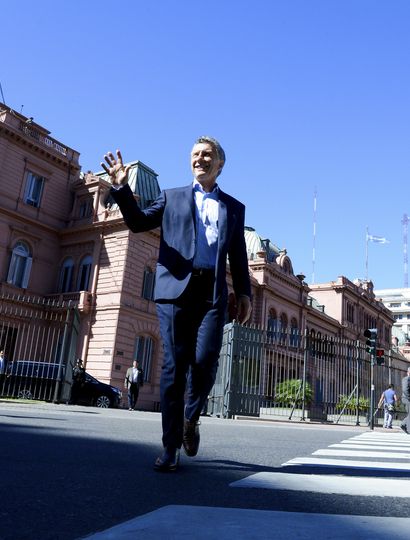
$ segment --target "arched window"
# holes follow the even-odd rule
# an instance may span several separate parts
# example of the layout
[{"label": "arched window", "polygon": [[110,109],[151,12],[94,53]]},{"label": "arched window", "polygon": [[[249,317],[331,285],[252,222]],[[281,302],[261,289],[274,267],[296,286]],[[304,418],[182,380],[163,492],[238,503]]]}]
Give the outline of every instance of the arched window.
[{"label": "arched window", "polygon": [[7,278],[7,282],[21,288],[27,288],[32,264],[32,258],[29,247],[25,242],[20,241],[16,243],[13,249]]},{"label": "arched window", "polygon": [[298,323],[296,319],[297,318],[292,317],[291,319],[290,328],[290,343],[289,343],[291,347],[295,347],[299,346],[300,340],[300,335],[298,327]]},{"label": "arched window", "polygon": [[82,259],[80,264],[79,269],[77,280],[77,291],[87,291],[89,287],[89,283],[90,279],[92,263],[92,257],[88,255]]},{"label": "arched window", "polygon": [[70,257],[65,259],[61,267],[60,273],[59,284],[58,288],[59,292],[63,293],[72,291],[73,277],[74,263],[73,259]]},{"label": "arched window", "polygon": [[268,342],[276,341],[278,329],[278,322],[277,315],[275,309],[274,310],[273,308],[269,310],[268,322],[267,327],[267,336]]},{"label": "arched window", "polygon": [[151,379],[152,367],[152,363],[154,347],[154,343],[152,338],[148,336],[142,336],[140,335],[136,337],[135,343],[135,347],[133,359],[140,363],[144,373],[144,382],[149,382]]},{"label": "arched window", "polygon": [[142,291],[142,298],[149,300],[153,300],[154,298],[155,275],[155,271],[154,271],[149,267],[145,267],[144,271]]},{"label": "arched window", "polygon": [[280,340],[283,345],[286,341],[287,332],[288,320],[287,315],[283,312],[280,317]]}]

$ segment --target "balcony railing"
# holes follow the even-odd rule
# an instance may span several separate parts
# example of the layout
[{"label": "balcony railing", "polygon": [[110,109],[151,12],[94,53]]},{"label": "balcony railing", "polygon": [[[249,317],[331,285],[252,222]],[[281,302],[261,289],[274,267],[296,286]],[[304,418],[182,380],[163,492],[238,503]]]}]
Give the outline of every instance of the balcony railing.
[{"label": "balcony railing", "polygon": [[54,139],[50,137],[45,135],[26,122],[21,121],[19,128],[25,135],[34,139],[40,143],[48,147],[53,149],[62,155],[66,157],[68,152],[67,148]]},{"label": "balcony railing", "polygon": [[38,305],[42,304],[51,307],[75,307],[81,312],[85,314],[90,313],[93,303],[93,294],[88,291],[84,291],[61,293],[57,293],[44,295],[32,294],[26,290],[14,286],[5,282],[0,282],[0,307],[2,302],[16,303],[21,301],[34,303]]},{"label": "balcony railing", "polygon": [[46,299],[54,300],[60,303],[65,302],[63,303],[71,302],[71,304],[76,306],[80,312],[88,313],[91,309],[93,297],[92,293],[85,291],[78,292],[58,293],[46,295]]}]

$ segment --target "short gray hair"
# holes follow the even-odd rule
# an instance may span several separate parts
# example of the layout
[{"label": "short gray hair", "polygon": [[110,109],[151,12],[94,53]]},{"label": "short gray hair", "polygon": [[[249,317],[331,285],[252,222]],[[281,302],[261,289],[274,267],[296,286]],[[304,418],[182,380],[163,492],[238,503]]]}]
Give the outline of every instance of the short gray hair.
[{"label": "short gray hair", "polygon": [[226,160],[225,152],[220,144],[215,138],[208,136],[200,136],[195,142],[194,144],[207,143],[211,144],[216,151],[218,155],[218,157],[223,163],[224,164]]}]

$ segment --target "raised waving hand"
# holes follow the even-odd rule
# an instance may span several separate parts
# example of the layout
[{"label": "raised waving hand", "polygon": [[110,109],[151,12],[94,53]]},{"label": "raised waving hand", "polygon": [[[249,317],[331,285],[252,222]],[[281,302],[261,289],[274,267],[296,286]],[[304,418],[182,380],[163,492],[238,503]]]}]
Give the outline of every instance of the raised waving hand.
[{"label": "raised waving hand", "polygon": [[112,152],[109,152],[103,156],[106,162],[107,163],[101,162],[101,166],[109,176],[111,181],[113,185],[120,186],[126,184],[128,181],[128,173],[131,166],[130,165],[124,166],[122,156],[120,150],[116,150],[116,158]]}]

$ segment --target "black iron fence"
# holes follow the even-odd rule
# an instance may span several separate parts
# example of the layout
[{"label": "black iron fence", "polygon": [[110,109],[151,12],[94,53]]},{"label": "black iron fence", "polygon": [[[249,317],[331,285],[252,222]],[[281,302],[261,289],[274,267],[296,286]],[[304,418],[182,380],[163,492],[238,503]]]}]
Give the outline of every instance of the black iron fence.
[{"label": "black iron fence", "polygon": [[[402,379],[405,375],[408,364],[401,356],[393,351],[386,353],[384,365],[373,365],[363,342],[333,337],[317,337],[307,334],[301,335],[294,329],[290,332],[267,329],[243,327],[236,323],[226,324],[217,378],[208,402],[208,413],[229,418],[240,415],[272,419],[312,420],[336,423],[370,424],[377,423],[384,413],[376,407],[383,390],[391,383],[400,392]],[[400,408],[396,415],[400,415]]]},{"label": "black iron fence", "polygon": [[0,349],[2,356],[0,367],[0,397],[35,399],[51,401],[67,401],[70,396],[76,341],[78,333],[78,311],[68,303],[61,304],[37,298],[15,297],[2,295],[0,299]]}]

